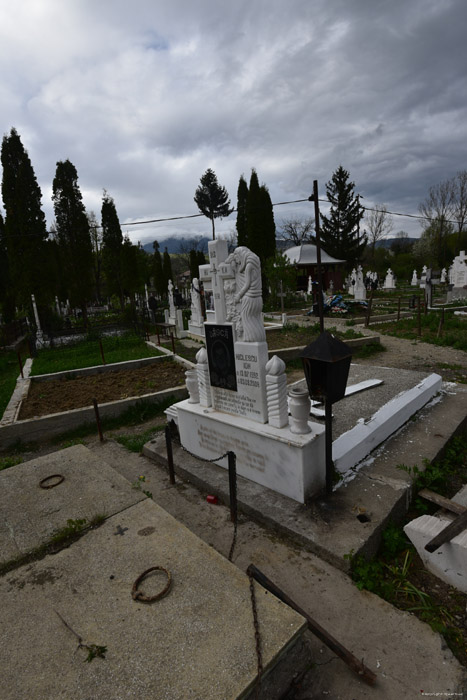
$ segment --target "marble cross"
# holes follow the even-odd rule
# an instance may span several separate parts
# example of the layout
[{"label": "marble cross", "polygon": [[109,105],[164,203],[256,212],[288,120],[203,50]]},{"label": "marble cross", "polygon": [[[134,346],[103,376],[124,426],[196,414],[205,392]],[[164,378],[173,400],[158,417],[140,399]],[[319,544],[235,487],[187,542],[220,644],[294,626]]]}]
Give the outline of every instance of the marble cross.
[{"label": "marble cross", "polygon": [[219,239],[208,243],[209,259],[209,265],[204,265],[199,267],[200,278],[206,290],[212,288],[214,300],[215,323],[222,324],[226,322],[226,316],[227,312],[224,285],[224,280],[235,277],[234,271],[229,263],[224,263],[228,255],[228,245],[226,240]]}]

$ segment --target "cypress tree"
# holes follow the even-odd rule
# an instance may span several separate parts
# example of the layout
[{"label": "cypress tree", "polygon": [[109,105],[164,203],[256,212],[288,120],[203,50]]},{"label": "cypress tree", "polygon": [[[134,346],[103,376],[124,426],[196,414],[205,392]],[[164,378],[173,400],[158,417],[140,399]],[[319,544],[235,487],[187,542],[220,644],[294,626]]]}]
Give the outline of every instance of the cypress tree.
[{"label": "cypress tree", "polygon": [[251,175],[246,207],[247,239],[247,246],[260,257],[261,262],[264,263],[266,259],[275,255],[276,246],[275,237],[275,226],[272,203],[270,197],[268,189],[263,183],[260,187],[256,171],[253,169]]},{"label": "cypress tree", "polygon": [[110,294],[116,294],[119,298],[122,311],[124,307],[123,276],[123,263],[122,259],[123,253],[123,237],[114,201],[105,191],[104,193],[101,211],[103,258],[103,265],[107,283],[107,289]]},{"label": "cypress tree", "polygon": [[255,169],[252,169],[250,180],[247,200],[246,205],[246,226],[247,234],[246,238],[248,247],[261,258],[262,246],[260,231],[261,229],[261,212],[260,201],[261,197],[258,177]]},{"label": "cypress tree", "polygon": [[247,183],[242,174],[240,178],[237,193],[237,216],[236,220],[237,240],[237,246],[248,246],[247,217],[247,201],[249,192]]},{"label": "cypress tree", "polygon": [[85,322],[87,322],[86,302],[92,297],[92,246],[88,222],[79,187],[76,167],[69,161],[57,162],[56,174],[53,183],[53,193],[52,197],[56,220],[57,240],[61,249],[62,263],[64,267],[65,277],[68,289],[68,295],[72,306],[81,308]]},{"label": "cypress tree", "polygon": [[349,173],[340,165],[326,185],[327,196],[331,204],[329,216],[322,215],[321,235],[323,247],[328,254],[336,258],[345,260],[349,269],[355,266],[360,259],[366,244],[366,236],[358,233],[358,226],[363,214],[354,191],[355,184],[349,180]]},{"label": "cypress tree", "polygon": [[36,179],[29,157],[16,130],[12,128],[9,136],[4,136],[2,143],[1,160],[3,169],[2,192],[5,212],[4,231],[5,248],[8,261],[9,277],[9,292],[13,304],[29,307],[31,294],[35,294],[39,305],[43,305],[51,296],[50,277],[44,273],[47,254],[46,242],[48,237],[45,216],[41,208],[41,191]]}]

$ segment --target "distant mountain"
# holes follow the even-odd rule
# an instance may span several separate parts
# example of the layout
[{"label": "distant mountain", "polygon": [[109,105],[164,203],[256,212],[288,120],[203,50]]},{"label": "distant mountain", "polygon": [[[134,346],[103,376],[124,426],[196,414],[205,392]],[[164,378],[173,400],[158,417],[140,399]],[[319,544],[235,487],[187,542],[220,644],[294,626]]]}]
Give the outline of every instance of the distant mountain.
[{"label": "distant mountain", "polygon": [[[206,253],[208,252],[208,243],[211,239],[206,236],[200,237],[187,237],[174,236],[158,241],[162,255],[167,247],[168,253],[177,253],[181,252],[181,247],[185,247],[187,252],[192,248],[194,244],[198,243],[196,249]],[[153,246],[153,242],[150,242],[143,245],[143,250],[151,254],[154,252]]]},{"label": "distant mountain", "polygon": [[[387,238],[376,242],[376,246],[377,248],[382,247],[387,248],[389,249],[394,242],[399,242],[400,240],[401,239],[395,237],[393,238]],[[418,238],[408,237],[404,239],[402,239],[406,242],[412,244],[419,240]]]}]

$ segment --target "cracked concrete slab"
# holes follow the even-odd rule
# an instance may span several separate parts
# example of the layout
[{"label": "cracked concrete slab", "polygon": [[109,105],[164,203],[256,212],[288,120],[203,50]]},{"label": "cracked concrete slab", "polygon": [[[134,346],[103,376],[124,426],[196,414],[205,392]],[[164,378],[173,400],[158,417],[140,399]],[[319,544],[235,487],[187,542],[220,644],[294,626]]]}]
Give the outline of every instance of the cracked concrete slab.
[{"label": "cracked concrete slab", "polygon": [[[0,562],[6,562],[28,553],[48,541],[56,530],[65,527],[68,519],[91,519],[97,515],[111,516],[144,499],[145,494],[131,488],[125,479],[83,445],[76,445],[58,452],[49,454],[0,472],[0,510],[2,514],[0,521]],[[41,480],[56,473],[62,475],[65,480],[54,488],[44,489],[40,487]]]},{"label": "cracked concrete slab", "polygon": [[[254,685],[257,669],[252,608],[248,577],[148,498],[140,502],[119,513],[59,553],[11,572],[0,579],[2,644],[1,667],[3,700],[31,697],[37,700],[84,698],[137,698],[141,700],[234,700],[247,697]],[[267,671],[288,658],[288,683],[300,664],[294,655],[306,626],[305,619],[255,584],[265,678],[263,700],[279,697],[277,677],[272,677],[273,686],[268,686]],[[151,604],[132,600],[132,585],[140,574],[152,566],[162,566],[170,571],[173,583],[168,595]],[[105,657],[86,663],[86,649],[77,649],[77,639],[56,613],[87,643],[106,647]],[[166,582],[165,575],[149,575],[140,586],[147,596],[155,595]],[[122,537],[117,534],[118,524],[123,532]]]}]

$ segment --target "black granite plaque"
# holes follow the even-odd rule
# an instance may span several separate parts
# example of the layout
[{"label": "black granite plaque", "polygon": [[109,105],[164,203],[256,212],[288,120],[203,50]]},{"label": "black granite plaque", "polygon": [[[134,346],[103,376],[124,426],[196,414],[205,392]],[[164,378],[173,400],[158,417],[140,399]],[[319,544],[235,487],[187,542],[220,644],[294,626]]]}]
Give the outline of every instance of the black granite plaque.
[{"label": "black granite plaque", "polygon": [[205,324],[205,334],[208,358],[211,386],[233,391],[237,391],[237,382],[233,335],[232,326],[228,325]]}]

